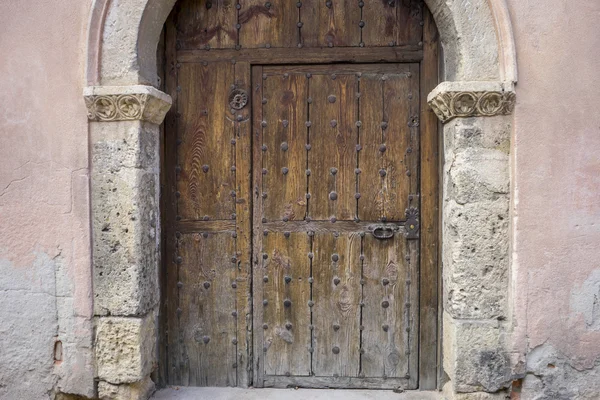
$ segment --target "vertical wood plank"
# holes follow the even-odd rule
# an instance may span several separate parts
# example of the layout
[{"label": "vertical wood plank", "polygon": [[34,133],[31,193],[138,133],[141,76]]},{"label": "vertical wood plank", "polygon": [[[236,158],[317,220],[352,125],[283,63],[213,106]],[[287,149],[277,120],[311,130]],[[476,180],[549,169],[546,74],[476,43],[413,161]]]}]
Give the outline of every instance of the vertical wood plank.
[{"label": "vertical wood plank", "polygon": [[420,228],[421,257],[420,268],[420,317],[419,388],[428,390],[436,388],[438,359],[437,354],[438,331],[439,255],[439,148],[438,122],[433,112],[426,103],[426,95],[438,84],[439,36],[430,12],[426,10],[425,14],[424,41],[424,59],[421,64],[421,75],[420,128],[421,150],[420,163],[421,167]]},{"label": "vertical wood plank", "polygon": [[310,129],[311,150],[309,154],[309,168],[310,172],[309,187],[310,196],[309,215],[312,220],[326,220],[333,218],[340,220],[352,220],[356,214],[356,179],[354,171],[356,167],[357,109],[356,103],[357,79],[354,74],[336,74],[334,69],[331,74],[315,74],[312,78],[310,94],[312,101],[310,107],[311,131]]},{"label": "vertical wood plank", "polygon": [[179,135],[182,142],[179,151],[179,162],[182,169],[178,183],[179,199],[179,214],[183,220],[216,219],[231,219],[235,211],[235,201],[231,191],[235,189],[235,180],[230,168],[233,164],[234,150],[231,142],[234,138],[234,123],[228,102],[230,87],[234,82],[233,65],[229,62],[207,64],[182,64],[179,73],[179,84],[180,88],[178,110],[182,114],[178,124]]},{"label": "vertical wood plank", "polygon": [[263,305],[263,316],[264,344],[268,349],[265,355],[265,375],[309,376],[311,369],[311,359],[309,351],[311,344],[311,332],[309,328],[311,320],[310,309],[308,305],[310,298],[310,264],[307,256],[310,250],[310,237],[305,233],[292,233],[287,237],[281,232],[272,232],[263,239],[265,253],[268,258],[265,261],[265,282],[263,286],[263,297],[268,303]]},{"label": "vertical wood plank", "polygon": [[405,73],[384,75],[383,88],[383,117],[387,124],[387,128],[382,130],[385,149],[382,153],[383,164],[382,166],[384,175],[382,181],[384,219],[391,221],[397,221],[405,219],[405,211],[408,205],[408,198],[411,187],[411,176],[417,177],[417,170],[410,171],[406,164],[406,157],[417,149],[409,150],[411,136],[409,127],[410,121],[409,97],[417,99],[415,104],[418,104],[418,93],[411,93],[410,82],[419,82],[418,73],[414,75]]},{"label": "vertical wood plank", "polygon": [[362,41],[366,47],[386,46],[395,45],[399,36],[397,20],[398,5],[396,0],[381,0],[379,1],[365,1],[362,10],[362,19],[364,22],[364,26],[362,29]]},{"label": "vertical wood plank", "polygon": [[258,48],[262,47],[275,48],[295,48],[299,40],[299,28],[297,25],[299,21],[299,12],[295,1],[279,1],[247,0],[240,3],[241,7],[239,15],[240,33],[240,45],[244,48]]},{"label": "vertical wood plank", "polygon": [[180,367],[179,330],[179,322],[177,312],[179,295],[178,291],[178,266],[176,262],[177,243],[174,225],[177,213],[177,203],[175,195],[177,184],[177,175],[176,171],[177,159],[177,120],[176,115],[178,106],[177,85],[176,51],[175,50],[176,32],[172,13],[165,26],[165,83],[166,93],[172,96],[173,106],[166,115],[165,122],[165,146],[164,171],[166,178],[165,188],[162,194],[164,199],[166,223],[163,227],[162,232],[166,247],[166,253],[162,255],[164,272],[166,276],[166,297],[161,299],[165,305],[167,314],[166,347],[166,359],[161,359],[165,366],[167,383],[178,385],[181,381]]},{"label": "vertical wood plank", "polygon": [[263,68],[255,65],[252,69],[252,89],[251,93],[252,99],[252,133],[253,137],[252,156],[253,163],[252,180],[254,186],[253,191],[253,250],[252,260],[253,270],[252,274],[253,302],[253,322],[252,335],[254,348],[252,365],[253,377],[253,387],[264,387],[264,354],[263,347],[264,335],[262,327],[263,315],[262,297],[265,271],[262,258],[258,259],[263,250],[262,213],[263,208],[262,199],[263,186],[262,177],[262,154],[263,136],[261,123],[263,116],[262,100],[263,96]]},{"label": "vertical wood plank", "polygon": [[266,125],[263,129],[264,133],[264,141],[263,160],[265,172],[264,178],[264,187],[263,214],[268,221],[279,220],[303,220],[306,214],[306,194],[307,178],[305,174],[307,158],[305,146],[307,142],[307,129],[305,123],[307,119],[308,104],[306,100],[308,96],[308,82],[303,74],[285,74],[270,75],[264,82],[264,91],[263,120]]},{"label": "vertical wood plank", "polygon": [[313,247],[313,299],[314,303],[313,310],[314,340],[313,371],[316,376],[358,376],[360,363],[360,304],[361,293],[360,282],[360,255],[361,239],[358,234],[340,234],[336,237],[335,233],[315,233]]},{"label": "vertical wood plank", "polygon": [[427,9],[422,0],[396,0],[397,19],[397,36],[396,43],[399,45],[415,45],[423,41],[423,12]]},{"label": "vertical wood plank", "polygon": [[417,300],[415,291],[412,298],[407,298],[406,281],[408,261],[405,256],[410,256],[407,246],[407,241],[402,235],[396,234],[392,239],[384,240],[375,239],[372,234],[367,234],[364,239],[363,246],[364,255],[363,270],[363,278],[365,282],[363,288],[364,306],[362,314],[362,323],[365,328],[362,335],[362,348],[364,352],[362,359],[362,371],[366,377],[397,377],[404,378],[409,372],[410,343],[406,339],[406,328],[410,326],[409,310],[406,305]]},{"label": "vertical wood plank", "polygon": [[229,232],[222,233],[198,233],[182,235],[179,246],[179,255],[182,259],[180,270],[180,321],[183,333],[182,352],[182,386],[235,386],[237,381],[234,365],[236,361],[236,319],[232,317],[231,312],[236,306],[236,294],[232,284],[236,278],[237,263],[233,263],[231,259],[235,253],[235,241]]},{"label": "vertical wood plank", "polygon": [[[251,145],[252,131],[251,120],[252,98],[246,106],[236,113],[235,177],[236,185],[236,234],[236,254],[238,261],[236,282],[237,288],[237,299],[236,304],[237,314],[237,382],[239,387],[246,387],[250,385],[250,380],[252,353],[251,355],[252,345],[251,339],[252,319],[251,268],[252,246],[251,216],[252,210],[252,184],[251,165],[252,149]],[[235,86],[251,92],[251,68],[249,63],[239,62],[235,64]]]},{"label": "vertical wood plank", "polygon": [[350,46],[358,46],[361,40],[361,35],[359,23],[361,19],[361,12],[357,1],[353,0],[332,0],[328,2],[320,0],[303,0],[300,13],[301,19],[304,25],[301,31],[301,41],[305,47],[327,47]]},{"label": "vertical wood plank", "polygon": [[237,40],[237,31],[236,27],[237,19],[236,0],[181,0],[177,2],[175,9],[177,24],[177,40],[181,49],[215,48],[214,49],[234,48]]}]

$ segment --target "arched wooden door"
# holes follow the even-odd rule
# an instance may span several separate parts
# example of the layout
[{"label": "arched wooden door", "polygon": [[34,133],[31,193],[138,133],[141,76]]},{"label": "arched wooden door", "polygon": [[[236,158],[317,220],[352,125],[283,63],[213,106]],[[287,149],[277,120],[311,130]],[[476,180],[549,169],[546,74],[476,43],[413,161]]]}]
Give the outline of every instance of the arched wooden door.
[{"label": "arched wooden door", "polygon": [[238,386],[376,388],[432,388],[436,383],[438,278],[437,273],[437,128],[435,116],[426,108],[425,95],[437,84],[437,35],[431,16],[421,1],[288,0],[181,0],[171,15],[165,30],[165,85],[175,102],[165,124],[165,255],[162,348],[164,377],[169,384],[199,386]]}]

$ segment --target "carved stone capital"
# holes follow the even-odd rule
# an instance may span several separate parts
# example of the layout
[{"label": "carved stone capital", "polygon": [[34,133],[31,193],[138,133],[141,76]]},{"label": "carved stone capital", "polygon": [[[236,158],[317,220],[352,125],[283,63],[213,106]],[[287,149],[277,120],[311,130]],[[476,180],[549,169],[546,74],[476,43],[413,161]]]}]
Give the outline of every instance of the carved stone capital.
[{"label": "carved stone capital", "polygon": [[503,115],[507,115],[513,112],[516,98],[513,85],[509,83],[495,82],[443,82],[434,89],[428,96],[428,103],[440,120],[444,123],[456,117],[477,117]]},{"label": "carved stone capital", "polygon": [[172,103],[170,96],[150,86],[136,85],[134,86],[100,86],[86,87],[84,90],[84,96],[88,112],[88,117],[90,121],[110,122],[111,121],[126,121],[139,120],[148,121],[155,124],[161,124]]}]

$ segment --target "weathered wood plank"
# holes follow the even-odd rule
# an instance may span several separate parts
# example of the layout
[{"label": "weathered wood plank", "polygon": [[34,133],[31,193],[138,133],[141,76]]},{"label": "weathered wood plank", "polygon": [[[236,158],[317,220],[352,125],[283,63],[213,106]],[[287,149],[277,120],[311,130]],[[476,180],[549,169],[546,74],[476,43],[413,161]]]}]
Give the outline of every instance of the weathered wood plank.
[{"label": "weathered wood plank", "polygon": [[263,387],[264,365],[264,358],[263,343],[264,333],[262,328],[263,320],[263,310],[262,299],[265,269],[263,263],[263,259],[257,256],[263,252],[262,212],[263,208],[262,199],[263,186],[262,163],[262,152],[263,136],[261,122],[263,118],[263,110],[262,103],[263,93],[262,78],[263,70],[261,66],[253,66],[252,71],[252,89],[251,93],[253,106],[252,111],[252,151],[253,169],[252,173],[253,193],[253,225],[252,261],[253,321],[252,333],[253,343],[253,386],[258,387]]},{"label": "weathered wood plank", "polygon": [[236,307],[236,293],[231,283],[235,282],[237,263],[232,262],[235,252],[235,241],[230,234],[219,233],[206,236],[199,234],[183,234],[179,242],[180,272],[180,303],[177,311],[180,315],[180,327],[182,331],[181,356],[181,384],[187,386],[235,386],[237,381],[234,365],[236,361],[236,319],[230,314]]},{"label": "weathered wood plank", "polygon": [[426,8],[424,17],[425,23],[423,37],[425,57],[420,66],[421,81],[420,118],[420,168],[421,172],[420,207],[420,245],[420,316],[419,387],[423,389],[435,389],[440,358],[437,350],[439,322],[438,312],[440,279],[439,253],[440,249],[439,180],[440,163],[438,121],[433,112],[426,103],[426,96],[438,83],[439,36],[430,12]]},{"label": "weathered wood plank", "polygon": [[179,0],[175,7],[175,15],[177,23],[177,40],[178,46],[182,49],[213,48],[234,48],[237,41],[237,34],[236,23],[237,19],[236,0]]},{"label": "weathered wood plank", "polygon": [[400,378],[371,378],[349,377],[320,377],[316,376],[310,377],[295,377],[273,376],[267,376],[265,380],[265,387],[280,388],[294,388],[303,387],[321,389],[370,389],[374,388],[381,389],[396,389],[408,387],[408,380]]},{"label": "weathered wood plank", "polygon": [[313,241],[313,321],[314,328],[313,333],[314,346],[313,361],[313,373],[317,376],[340,376],[353,377],[358,376],[360,364],[359,342],[360,332],[360,303],[361,293],[359,259],[360,255],[361,239],[360,235],[354,234],[341,234],[337,236],[333,233],[327,234],[315,234]]},{"label": "weathered wood plank", "polygon": [[[251,119],[252,99],[249,99],[249,103],[241,110],[237,111],[235,122],[236,137],[235,152],[235,192],[236,215],[235,226],[235,241],[237,262],[236,291],[237,327],[237,386],[246,387],[250,384],[252,339],[251,334],[252,321],[251,266],[252,250],[252,180],[251,171],[252,149],[251,145],[252,133]],[[251,68],[249,63],[239,62],[234,65],[236,87],[249,91],[251,87]]]},{"label": "weathered wood plank", "polygon": [[[383,120],[387,122],[387,128],[382,130],[385,149],[382,153],[383,168],[382,187],[384,219],[389,220],[400,220],[405,219],[405,211],[408,205],[408,199],[411,189],[410,181],[416,179],[418,171],[410,169],[406,162],[406,158],[417,152],[419,148],[409,150],[411,138],[412,117],[410,107],[411,98],[417,98],[413,103],[418,104],[418,92],[412,93],[410,85],[413,81],[418,85],[418,70],[416,74],[411,73],[400,75],[387,75],[381,78],[388,78],[383,81]],[[415,177],[411,179],[413,173]],[[415,185],[414,190],[418,190]]]},{"label": "weathered wood plank", "polygon": [[183,64],[179,71],[179,92],[178,111],[181,115],[178,122],[179,137],[182,142],[178,149],[178,159],[181,169],[179,176],[178,187],[179,196],[178,207],[179,216],[183,219],[231,219],[235,211],[235,199],[232,195],[235,185],[234,175],[231,171],[234,161],[235,149],[231,141],[235,139],[234,124],[228,103],[230,87],[234,82],[233,64],[224,62],[205,65],[201,64]]},{"label": "weathered wood plank", "polygon": [[308,168],[310,172],[309,185],[310,200],[308,210],[311,219],[322,220],[333,218],[340,220],[352,220],[356,215],[356,176],[354,171],[356,167],[357,119],[357,78],[355,74],[338,74],[334,72],[330,74],[316,74],[311,77],[310,96],[312,102],[309,107],[310,119],[310,146]]},{"label": "weathered wood plank", "polygon": [[301,40],[304,46],[309,47],[324,47],[355,46],[359,46],[361,36],[359,22],[360,22],[361,12],[357,1],[353,0],[336,0],[328,2],[317,0],[303,0],[300,12],[300,18],[304,25],[301,30]]},{"label": "weathered wood plank", "polygon": [[377,46],[394,46],[399,38],[399,27],[397,21],[398,6],[395,0],[382,0],[378,1],[365,1],[362,10],[362,19],[364,22],[364,26],[362,29],[362,41],[366,47]]},{"label": "weathered wood plank", "polygon": [[297,25],[299,21],[299,12],[295,2],[291,1],[272,1],[266,2],[263,0],[248,0],[240,2],[241,8],[239,13],[240,35],[240,45],[244,48],[259,48],[263,47],[272,48],[295,48],[299,40],[299,29]]},{"label": "weathered wood plank", "polygon": [[208,51],[204,50],[181,50],[177,52],[177,61],[183,63],[208,61],[212,62],[223,61],[246,61],[252,64],[261,64],[268,65],[272,64],[315,63],[338,63],[342,62],[353,63],[404,62],[419,62],[423,58],[421,46],[411,45],[409,46],[369,48],[363,47],[351,47],[329,48],[325,50],[320,48],[297,48],[293,50],[272,48],[268,49],[264,48],[232,50],[225,49],[221,50],[217,49]]},{"label": "weathered wood plank", "polygon": [[312,221],[308,222],[300,221],[285,222],[277,221],[263,224],[263,229],[268,232],[305,232],[326,233],[330,232],[349,233],[372,232],[379,227],[383,227],[391,229],[403,235],[405,234],[404,223],[384,223],[368,221],[362,221],[358,222],[352,221],[338,221],[334,223],[330,221]]},{"label": "weathered wood plank", "polygon": [[364,352],[361,359],[362,373],[367,377],[397,377],[404,378],[408,372],[409,344],[405,339],[405,330],[409,325],[409,310],[405,303],[407,263],[405,257],[409,255],[406,248],[407,240],[397,233],[393,238],[386,240],[379,240],[369,234],[364,237],[363,246],[364,257],[363,266],[363,278],[365,282],[363,288],[364,306],[362,312],[362,323],[365,328],[362,333],[362,348]]},{"label": "weathered wood plank", "polygon": [[264,86],[263,93],[263,111],[264,131],[263,168],[265,173],[263,195],[263,215],[268,221],[279,220],[303,220],[306,214],[306,198],[307,178],[306,174],[307,152],[305,148],[307,141],[307,128],[305,124],[307,119],[308,106],[307,102],[308,92],[308,81],[304,75],[282,73],[276,75],[272,75],[262,81]]},{"label": "weathered wood plank", "polygon": [[265,375],[280,375],[309,376],[311,371],[311,356],[309,350],[311,346],[311,332],[309,328],[311,321],[311,313],[308,303],[310,299],[310,262],[308,255],[310,248],[310,237],[305,233],[295,233],[287,236],[283,233],[270,233],[263,239],[264,247],[264,253],[268,258],[264,261],[265,269],[263,292],[263,297],[268,303],[263,305],[263,314],[264,346],[268,348],[265,354]]},{"label": "weathered wood plank", "polygon": [[412,45],[422,43],[423,31],[423,10],[426,9],[422,0],[395,0],[397,5],[396,7],[397,11],[397,22],[396,27],[397,36],[396,43],[399,45]]}]

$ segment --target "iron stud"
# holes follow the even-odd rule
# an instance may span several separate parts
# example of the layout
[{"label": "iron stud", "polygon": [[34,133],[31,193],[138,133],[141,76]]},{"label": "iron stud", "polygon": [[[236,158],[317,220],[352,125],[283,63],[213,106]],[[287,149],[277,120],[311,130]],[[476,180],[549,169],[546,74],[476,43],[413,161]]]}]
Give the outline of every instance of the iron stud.
[{"label": "iron stud", "polygon": [[314,303],[312,300],[308,302],[308,306],[311,307],[315,306],[314,305]]},{"label": "iron stud", "polygon": [[361,260],[359,261],[364,261],[365,257],[365,256],[361,254],[359,258]]},{"label": "iron stud", "polygon": [[267,104],[268,100],[265,98],[262,99],[262,104]]},{"label": "iron stud", "polygon": [[291,234],[291,232],[287,231],[285,233],[284,231],[284,236],[287,238],[289,238]]},{"label": "iron stud", "polygon": [[271,44],[270,43],[266,43],[265,46],[265,48],[270,49],[271,48]]},{"label": "iron stud", "polygon": [[210,337],[208,336],[204,336],[203,338],[203,342],[206,344],[208,344],[210,340]]},{"label": "iron stud", "polygon": [[334,80],[338,77],[337,76],[336,74],[332,74],[331,77],[332,80]]},{"label": "iron stud", "polygon": [[355,170],[355,174],[357,174],[357,175],[361,173],[363,171],[359,168],[356,168]]},{"label": "iron stud", "polygon": [[208,238],[209,234],[207,232],[203,232],[202,235],[204,238]]},{"label": "iron stud", "polygon": [[308,253],[308,257],[309,259],[313,259],[314,258],[314,254],[311,252],[312,253]]},{"label": "iron stud", "polygon": [[235,172],[236,171],[236,167],[234,166],[232,166],[231,169],[232,172]]},{"label": "iron stud", "polygon": [[361,279],[360,282],[361,285],[365,285],[366,284],[366,280],[365,279]]},{"label": "iron stud", "polygon": [[362,146],[359,144],[357,144],[356,147],[356,151],[358,152],[362,150]]},{"label": "iron stud", "polygon": [[381,128],[384,130],[388,128],[388,123],[384,121],[384,122],[381,123]]},{"label": "iron stud", "polygon": [[333,166],[330,170],[330,172],[332,175],[336,175],[338,171],[338,169],[334,167]]},{"label": "iron stud", "polygon": [[282,173],[283,175],[287,175],[289,171],[290,170],[286,167],[283,167],[282,169]]},{"label": "iron stud", "polygon": [[237,315],[237,311],[233,311],[232,314],[233,317],[237,317],[238,313]]},{"label": "iron stud", "polygon": [[262,174],[265,175],[268,173],[268,170],[263,168],[262,170]]},{"label": "iron stud", "polygon": [[360,121],[356,121],[355,125],[358,127],[361,127],[362,126],[362,122]]},{"label": "iron stud", "polygon": [[387,301],[383,301],[381,305],[382,305],[383,308],[388,308],[389,306],[389,301],[385,300]]},{"label": "iron stud", "polygon": [[271,4],[270,2],[266,2],[265,5],[266,8],[269,9],[271,8]]},{"label": "iron stud", "polygon": [[182,312],[182,309],[181,308],[177,308],[176,312],[178,316],[180,316]]},{"label": "iron stud", "polygon": [[328,1],[325,3],[327,8],[331,8],[332,6],[332,1]]},{"label": "iron stud", "polygon": [[235,233],[232,233],[232,236],[231,234],[232,238],[237,238],[237,233],[233,232]]},{"label": "iron stud", "polygon": [[359,47],[362,47],[360,48],[364,47],[364,42],[360,42],[359,45]]},{"label": "iron stud", "polygon": [[311,198],[311,194],[309,193],[307,193],[305,197],[307,198],[305,199],[310,199]]},{"label": "iron stud", "polygon": [[339,354],[340,350],[339,347],[336,346],[332,348],[332,349],[333,354],[337,354],[335,355]]},{"label": "iron stud", "polygon": [[178,191],[175,192],[176,197],[178,197],[178,199],[181,195],[182,194]]},{"label": "iron stud", "polygon": [[266,199],[268,197],[267,193],[262,193],[262,195],[261,195],[263,199]]},{"label": "iron stud", "polygon": [[314,231],[309,231],[308,234],[309,237],[313,237],[314,235]]},{"label": "iron stud", "polygon": [[297,2],[296,4],[297,8],[303,7],[302,6],[302,2]]},{"label": "iron stud", "polygon": [[331,217],[330,220],[331,223],[335,223],[337,221],[336,217]]},{"label": "iron stud", "polygon": [[341,282],[339,278],[335,277],[333,281],[336,286],[339,285],[340,281]]},{"label": "iron stud", "polygon": [[308,282],[312,284],[314,282],[314,278],[310,277],[308,278]]},{"label": "iron stud", "polygon": [[386,145],[384,144],[382,144],[381,146],[380,144],[379,151],[382,153],[384,153],[387,149]]},{"label": "iron stud", "polygon": [[365,305],[365,304],[362,300],[359,304],[360,307],[364,307]]},{"label": "iron stud", "polygon": [[263,278],[263,282],[267,283],[269,280],[268,276],[264,276]]},{"label": "iron stud", "polygon": [[232,282],[231,286],[232,286],[233,289],[236,289],[237,287],[237,283],[236,282]]},{"label": "iron stud", "polygon": [[389,279],[387,278],[383,278],[382,280],[382,284],[385,286],[389,284]]},{"label": "iron stud", "polygon": [[328,47],[332,48],[333,47],[333,43],[331,42],[329,42],[328,45]]},{"label": "iron stud", "polygon": [[262,76],[263,80],[266,80],[267,78],[267,74],[263,74]]},{"label": "iron stud", "polygon": [[181,256],[178,256],[176,259],[177,264],[181,264],[183,259],[182,258]]},{"label": "iron stud", "polygon": [[340,325],[338,324],[334,324],[333,327],[334,331],[338,331],[340,329]]},{"label": "iron stud", "polygon": [[263,303],[263,306],[267,306],[268,304],[268,300],[264,299],[262,303]]},{"label": "iron stud", "polygon": [[339,259],[339,255],[337,254],[333,254],[331,257],[332,261],[337,262]]},{"label": "iron stud", "polygon": [[330,200],[334,201],[337,200],[338,196],[336,192],[331,192],[329,195]]},{"label": "iron stud", "polygon": [[302,48],[303,46],[303,44],[302,43],[298,43],[297,46],[298,48]]},{"label": "iron stud", "polygon": [[381,177],[385,177],[387,174],[387,173],[385,169],[381,169],[379,170],[379,174]]},{"label": "iron stud", "polygon": [[204,286],[205,289],[209,289],[211,285],[210,282],[204,282],[203,286]]},{"label": "iron stud", "polygon": [[311,73],[306,73],[305,77],[309,79],[313,76],[312,75]]},{"label": "iron stud", "polygon": [[355,193],[355,199],[357,199],[357,200],[361,198],[361,194],[359,193]]},{"label": "iron stud", "polygon": [[328,96],[328,99],[329,103],[335,103],[336,101],[336,97],[335,95],[332,95]]},{"label": "iron stud", "polygon": [[265,223],[267,222],[267,219],[266,218],[262,218],[262,222]]},{"label": "iron stud", "polygon": [[268,260],[268,254],[267,253],[263,253],[262,258],[266,260],[267,258]]},{"label": "iron stud", "polygon": [[202,168],[203,172],[206,173],[209,171],[209,166],[207,165],[203,165]]},{"label": "iron stud", "polygon": [[388,332],[389,328],[389,325],[385,324],[381,326],[383,327],[382,328],[384,332]]},{"label": "iron stud", "polygon": [[288,222],[289,220],[288,216],[284,216],[282,219],[283,222]]},{"label": "iron stud", "polygon": [[407,170],[406,173],[407,176],[411,176],[411,174],[410,170]]},{"label": "iron stud", "polygon": [[285,279],[285,283],[290,283],[292,279],[290,276],[285,276],[284,281]]},{"label": "iron stud", "polygon": [[289,299],[285,299],[283,303],[285,307],[289,307],[287,308],[291,307],[292,303]]},{"label": "iron stud", "polygon": [[359,27],[362,28],[365,26],[365,22],[364,21],[360,21],[359,23]]},{"label": "iron stud", "polygon": [[407,150],[407,153],[412,153],[412,148],[409,147]]},{"label": "iron stud", "polygon": [[305,147],[306,150],[309,151],[311,150],[312,146],[310,144],[306,144]]},{"label": "iron stud", "polygon": [[302,22],[298,22],[297,25],[298,28],[302,28],[303,24]]},{"label": "iron stud", "polygon": [[331,120],[330,124],[332,128],[335,128],[337,125],[337,121],[335,120]]},{"label": "iron stud", "polygon": [[314,349],[312,348],[310,348],[308,349],[309,353],[313,353],[314,351]]},{"label": "iron stud", "polygon": [[305,172],[307,176],[310,176],[311,174],[311,170],[309,169],[308,168]]},{"label": "iron stud", "polygon": [[268,325],[267,324],[263,324],[263,329],[266,329],[264,330],[268,329]]},{"label": "iron stud", "polygon": [[237,345],[238,343],[237,339],[233,338],[235,339],[232,339],[232,344]]},{"label": "iron stud", "polygon": [[360,8],[364,7],[364,2],[362,1],[361,0],[358,4],[358,5]]},{"label": "iron stud", "polygon": [[310,127],[311,125],[311,121],[306,121],[305,123],[306,127]]},{"label": "iron stud", "polygon": [[333,233],[334,237],[338,238],[339,236],[339,231],[338,233],[337,231]]},{"label": "iron stud", "polygon": [[289,121],[287,120],[283,120],[282,123],[283,127],[286,128],[289,126]]},{"label": "iron stud", "polygon": [[182,282],[178,282],[177,285],[178,288],[182,288],[183,287],[183,283]]},{"label": "iron stud", "polygon": [[237,263],[237,258],[236,257],[232,257],[231,260],[232,263]]}]

